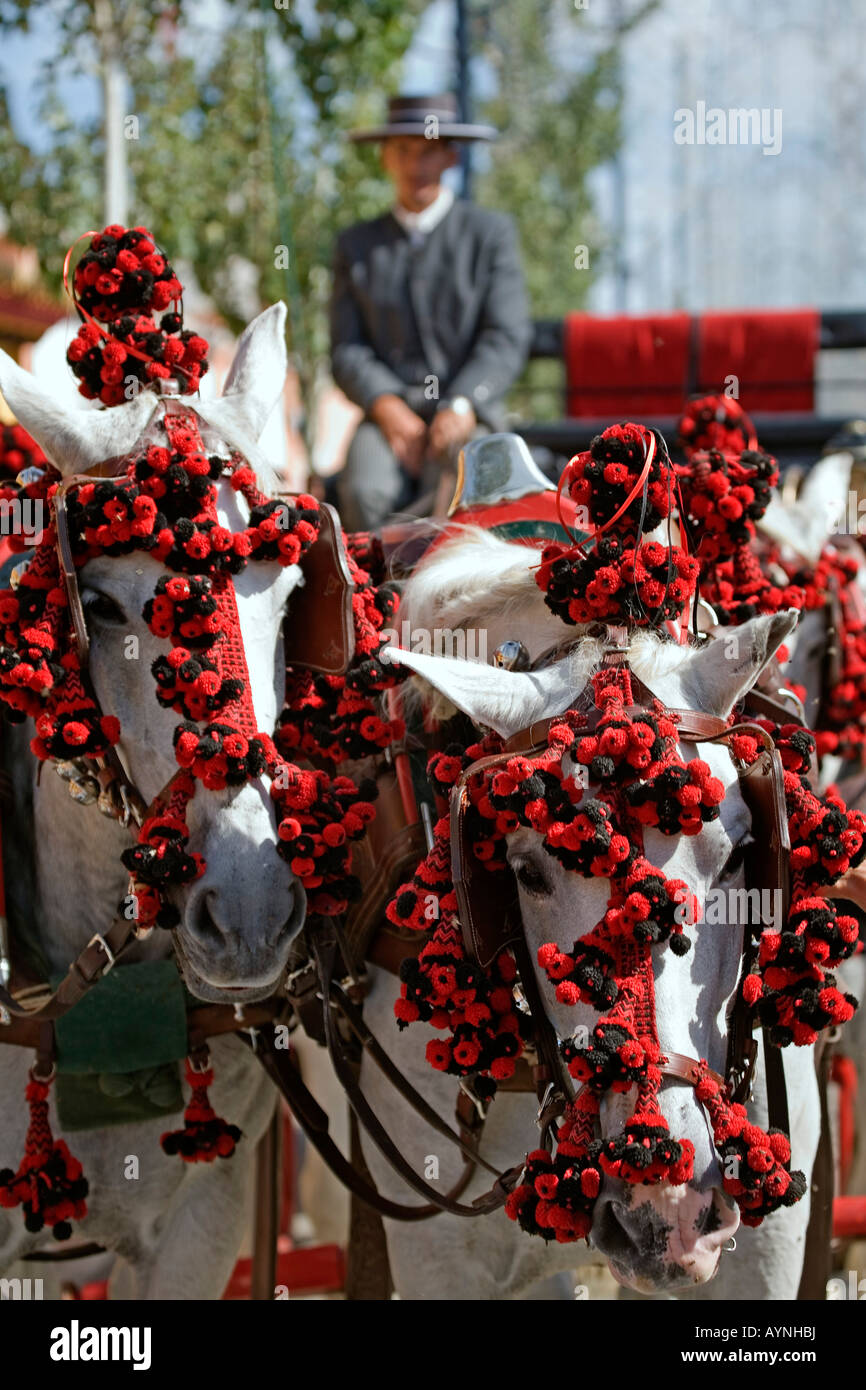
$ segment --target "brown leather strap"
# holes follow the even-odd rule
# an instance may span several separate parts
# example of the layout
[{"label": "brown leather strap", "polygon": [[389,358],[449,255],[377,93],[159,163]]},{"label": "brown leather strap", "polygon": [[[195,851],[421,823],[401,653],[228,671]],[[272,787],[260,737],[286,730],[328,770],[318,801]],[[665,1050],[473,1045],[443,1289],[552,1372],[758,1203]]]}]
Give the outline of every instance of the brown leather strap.
[{"label": "brown leather strap", "polygon": [[103,977],[124,954],[136,938],[136,923],[118,916],[104,935],[96,934],[70,966],[66,976],[54,992],[38,996],[42,1000],[29,1007],[0,985],[0,1002],[14,1017],[44,1020],[53,1020],[65,1015]]},{"label": "brown leather strap", "polygon": [[71,489],[93,482],[93,478],[86,475],[73,475],[63,479],[58,486],[53,500],[57,553],[66,591],[78,657],[82,670],[86,670],[89,663],[89,636],[79,590],[77,569],[74,562],[68,523],[68,495]]},{"label": "brown leather strap", "polygon": [[277,1242],[279,1231],[279,1219],[281,1143],[281,1120],[278,1106],[274,1111],[269,1124],[256,1149],[253,1242],[250,1297],[256,1301],[273,1301],[276,1280]]},{"label": "brown leather strap", "polygon": [[[256,1029],[265,1023],[274,1021],[286,1008],[285,1001],[275,998],[258,1003],[243,1005],[240,1015],[233,1005],[206,1004],[187,1012],[189,1045],[191,1050],[209,1038]],[[7,1024],[0,1023],[0,1044],[38,1048],[44,1016],[13,1016]]]},{"label": "brown leather strap", "polygon": [[[714,715],[676,708],[665,708],[665,716],[677,724],[680,738],[689,741],[706,741],[724,734],[728,727],[726,720]],[[562,718],[562,714],[538,721],[511,736],[505,743],[503,751],[508,754],[527,752],[546,746],[550,728]],[[596,726],[605,712],[600,710],[587,710],[586,715],[586,729],[591,732]],[[626,706],[626,713],[651,713],[644,705]]]},{"label": "brown leather strap", "polygon": [[659,1069],[663,1075],[673,1076],[685,1081],[694,1088],[702,1077],[707,1075],[712,1079],[724,1090],[725,1086],[725,1079],[714,1071],[708,1068],[704,1068],[698,1060],[678,1053],[668,1051],[664,1053],[665,1060],[659,1063]]},{"label": "brown leather strap", "polygon": [[352,603],[354,584],[349,568],[341,526],[335,509],[327,504],[321,504],[318,536],[300,562],[304,577],[304,585],[293,592],[290,602],[290,620],[286,625],[284,644],[286,663],[326,674],[344,674],[356,651]]},{"label": "brown leather strap", "polygon": [[[292,1062],[289,1050],[275,1048],[275,1037],[272,1025],[264,1025],[255,1055],[289,1105],[301,1129],[333,1174],[356,1197],[384,1217],[401,1221],[416,1221],[430,1219],[443,1209],[442,1202],[454,1199],[462,1193],[474,1169],[474,1164],[468,1165],[449,1194],[435,1194],[438,1203],[415,1207],[394,1202],[383,1196],[355,1170],[330,1137],[328,1117],[308,1090]],[[505,1191],[502,1202],[508,1197]]]},{"label": "brown leather strap", "polygon": [[355,1031],[359,1029],[365,1049],[398,1091],[434,1129],[459,1147],[473,1163],[480,1163],[494,1172],[473,1146],[468,1145],[446,1125],[428,1103],[402,1076],[367,1028],[357,1011],[335,987],[333,976],[336,957],[336,939],[326,928],[316,932],[313,942],[323,995],[330,1005],[324,1009],[326,1043],[334,1069],[361,1124],[372,1141],[407,1185],[436,1207],[455,1215],[474,1217],[483,1215],[502,1206],[519,1178],[522,1166],[499,1175],[491,1190],[467,1206],[456,1201],[448,1194],[442,1194],[422,1179],[408,1163],[369,1105],[354,1076],[337,1028],[337,1011],[341,1012]]}]

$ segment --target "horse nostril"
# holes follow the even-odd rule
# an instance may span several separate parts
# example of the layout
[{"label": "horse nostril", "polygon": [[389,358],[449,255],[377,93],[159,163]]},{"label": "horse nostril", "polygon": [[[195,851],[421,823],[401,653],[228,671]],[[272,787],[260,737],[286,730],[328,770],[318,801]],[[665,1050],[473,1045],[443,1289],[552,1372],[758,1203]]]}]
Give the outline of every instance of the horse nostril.
[{"label": "horse nostril", "polygon": [[634,1243],[632,1238],[618,1216],[618,1209],[624,1213],[627,1209],[610,1200],[602,1202],[596,1216],[592,1233],[593,1244],[609,1258],[622,1262],[634,1254]]},{"label": "horse nostril", "polygon": [[222,942],[224,935],[215,918],[211,909],[211,901],[216,898],[216,894],[208,892],[201,897],[197,908],[195,927],[196,933],[203,941],[213,944]]}]

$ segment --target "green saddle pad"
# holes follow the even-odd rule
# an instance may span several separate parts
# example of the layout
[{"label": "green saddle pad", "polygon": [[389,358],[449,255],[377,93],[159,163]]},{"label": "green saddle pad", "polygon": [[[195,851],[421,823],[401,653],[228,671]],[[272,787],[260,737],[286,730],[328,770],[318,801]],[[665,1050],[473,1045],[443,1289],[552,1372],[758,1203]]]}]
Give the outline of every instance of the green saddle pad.
[{"label": "green saddle pad", "polygon": [[177,1063],[187,1052],[186,994],[175,964],[169,960],[125,965],[110,971],[73,1009],[56,1022],[57,1062],[56,1098],[62,1128],[69,1130],[97,1128],[149,1119],[182,1109],[183,1101]]},{"label": "green saddle pad", "polygon": [[154,1069],[124,1074],[103,1073],[98,1075],[58,1074],[55,1085],[56,1101],[61,1129],[65,1132],[99,1129],[165,1117],[182,1110],[184,1104],[177,1061]]}]

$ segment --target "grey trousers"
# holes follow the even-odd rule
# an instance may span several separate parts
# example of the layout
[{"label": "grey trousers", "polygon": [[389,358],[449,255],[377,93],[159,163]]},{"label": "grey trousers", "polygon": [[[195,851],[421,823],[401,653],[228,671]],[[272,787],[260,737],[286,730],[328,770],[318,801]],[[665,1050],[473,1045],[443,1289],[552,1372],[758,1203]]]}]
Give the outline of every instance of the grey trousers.
[{"label": "grey trousers", "polygon": [[[359,426],[350,444],[345,467],[336,479],[338,508],[344,529],[348,531],[374,530],[393,514],[406,509],[429,495],[431,501],[440,481],[442,470],[440,464],[432,461],[425,464],[419,478],[412,477],[405,471],[377,425],[365,419]],[[475,436],[488,432],[487,426],[478,425]]]},{"label": "grey trousers", "polygon": [[336,479],[339,512],[344,529],[348,531],[373,530],[392,514],[405,508],[425,492],[435,488],[439,470],[435,464],[425,464],[421,478],[415,479],[405,471],[377,425],[365,419],[359,426],[350,444],[345,467]]}]

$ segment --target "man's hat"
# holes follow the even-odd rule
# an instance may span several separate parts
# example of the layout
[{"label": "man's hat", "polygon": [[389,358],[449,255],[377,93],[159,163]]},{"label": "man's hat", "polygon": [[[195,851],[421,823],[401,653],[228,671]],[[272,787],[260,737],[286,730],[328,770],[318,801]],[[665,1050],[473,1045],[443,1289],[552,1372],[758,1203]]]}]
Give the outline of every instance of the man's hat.
[{"label": "man's hat", "polygon": [[380,141],[392,136],[423,136],[432,140],[437,138],[460,141],[489,140],[495,139],[498,133],[492,126],[462,123],[457,118],[458,114],[456,98],[450,94],[433,96],[398,96],[389,99],[387,124],[370,129],[349,132],[349,139],[355,142],[367,142]]}]

